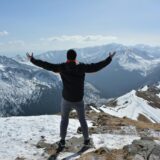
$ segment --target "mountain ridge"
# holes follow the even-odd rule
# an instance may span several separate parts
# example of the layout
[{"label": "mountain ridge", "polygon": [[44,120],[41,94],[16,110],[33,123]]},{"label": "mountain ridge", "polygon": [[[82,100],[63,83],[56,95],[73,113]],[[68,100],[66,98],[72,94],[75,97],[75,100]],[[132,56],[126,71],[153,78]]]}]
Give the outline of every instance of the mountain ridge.
[{"label": "mountain ridge", "polygon": [[[114,58],[111,64],[99,72],[95,74],[90,74],[86,75],[86,81],[85,86],[89,88],[85,90],[85,100],[86,104],[95,103],[100,106],[100,105],[104,104],[107,99],[110,98],[118,97],[134,89],[136,90],[140,87],[144,85],[152,84],[160,80],[160,66],[159,64],[160,54],[157,53],[160,51],[158,47],[139,46],[139,48],[121,45],[119,44],[109,44],[104,46],[92,47],[77,50],[79,59],[85,62],[96,62],[105,58],[110,51],[116,50],[117,54]],[[60,78],[58,75],[35,66],[28,61],[24,61],[24,57],[16,59],[17,58],[12,59],[4,56],[0,56],[0,76],[1,108],[1,113],[8,115],[25,115],[26,111],[26,115],[47,114],[51,114],[60,111],[60,104],[62,84]],[[54,51],[57,53],[51,52],[49,56],[45,53],[34,57],[44,60],[49,60],[53,62],[58,62],[58,59],[62,57],[66,60],[65,51]],[[20,108],[26,108],[24,113]],[[25,102],[25,104],[19,103],[20,102]],[[16,109],[16,104],[17,106],[17,112]]]}]

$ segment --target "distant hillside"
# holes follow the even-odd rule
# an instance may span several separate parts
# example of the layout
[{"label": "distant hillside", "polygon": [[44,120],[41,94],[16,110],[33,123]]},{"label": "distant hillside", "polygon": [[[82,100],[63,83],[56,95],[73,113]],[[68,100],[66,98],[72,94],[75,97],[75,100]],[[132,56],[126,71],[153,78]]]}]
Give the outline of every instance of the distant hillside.
[{"label": "distant hillside", "polygon": [[145,119],[153,122],[160,123],[160,83],[156,83],[156,84],[148,86],[144,86],[144,87],[136,91],[137,90],[132,90],[132,91],[126,94],[115,99],[110,100],[107,104],[99,108],[102,110],[106,113],[119,117],[127,117],[136,120],[141,119]]}]

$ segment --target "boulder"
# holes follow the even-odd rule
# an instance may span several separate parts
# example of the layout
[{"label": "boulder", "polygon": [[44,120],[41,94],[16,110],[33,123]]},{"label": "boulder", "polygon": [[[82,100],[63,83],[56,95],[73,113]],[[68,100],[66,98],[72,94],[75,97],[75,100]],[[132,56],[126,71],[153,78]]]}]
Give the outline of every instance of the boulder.
[{"label": "boulder", "polygon": [[151,138],[144,137],[139,140],[134,140],[131,145],[128,145],[123,148],[125,155],[124,153],[124,158],[128,160],[160,160],[160,145],[156,144],[156,142],[151,139],[153,138]]}]

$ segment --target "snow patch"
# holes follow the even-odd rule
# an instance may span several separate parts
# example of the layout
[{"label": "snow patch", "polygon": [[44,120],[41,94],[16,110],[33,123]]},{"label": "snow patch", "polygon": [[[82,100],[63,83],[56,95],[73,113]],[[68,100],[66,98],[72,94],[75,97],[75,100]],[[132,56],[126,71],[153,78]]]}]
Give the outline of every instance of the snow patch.
[{"label": "snow patch", "polygon": [[144,92],[148,90],[148,86],[145,86],[141,89],[140,90]]},{"label": "snow patch", "polygon": [[160,90],[160,81],[159,84],[158,83],[157,88],[159,88]]},{"label": "snow patch", "polygon": [[117,103],[117,106],[115,107],[103,106],[99,108],[105,112],[118,117],[123,117],[125,116],[132,119],[137,120],[137,119],[139,115],[140,114],[144,115],[153,122],[155,122],[160,123],[160,109],[151,107],[147,102],[147,101],[141,98],[136,96],[136,92],[137,91],[133,90],[132,91],[116,99]]},{"label": "snow patch", "polygon": [[5,68],[4,70],[5,66],[1,64],[0,65],[0,70],[5,71]]},{"label": "snow patch", "polygon": [[96,107],[90,106],[91,109],[98,113],[101,112],[95,108]]},{"label": "snow patch", "polygon": [[110,149],[122,149],[123,147],[124,146],[132,143],[133,140],[140,139],[140,137],[139,136],[131,135],[125,135],[109,134],[93,134],[92,137],[93,138],[93,142],[96,148],[105,147],[109,148]]},{"label": "snow patch", "polygon": [[158,66],[160,63],[160,58],[152,59],[145,59],[142,57],[138,55],[135,54],[133,50],[128,49],[128,50],[125,51],[124,54],[119,57],[119,61],[118,61],[120,65],[121,66],[125,69],[131,71],[137,70],[141,71],[141,75],[146,76],[149,72],[150,71],[154,68]]},{"label": "snow patch", "polygon": [[[43,116],[20,117],[0,118],[0,125],[1,123],[0,132],[0,140],[1,144],[0,151],[0,159],[7,160],[12,160],[19,156],[20,157],[24,157],[28,160],[35,159],[40,159],[38,160],[45,159],[42,156],[43,150],[35,147],[37,143],[41,138],[41,136],[45,136],[46,142],[51,143],[53,143],[59,140],[59,126],[61,118],[60,116],[56,115],[47,115]],[[74,119],[70,119],[68,129],[67,135],[67,139],[69,139],[74,135],[75,137],[75,135],[79,136],[76,131],[79,126],[80,126],[79,121]],[[88,125],[91,126],[91,122],[88,122]]]},{"label": "snow patch", "polygon": [[159,97],[160,99],[160,93],[156,95]]}]

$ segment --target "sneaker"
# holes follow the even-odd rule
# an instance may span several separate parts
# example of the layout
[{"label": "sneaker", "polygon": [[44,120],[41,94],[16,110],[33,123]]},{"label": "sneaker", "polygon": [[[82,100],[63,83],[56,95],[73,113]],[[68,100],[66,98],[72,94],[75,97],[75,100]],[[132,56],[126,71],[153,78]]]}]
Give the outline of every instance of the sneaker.
[{"label": "sneaker", "polygon": [[84,141],[84,146],[87,147],[91,147],[90,139],[88,139]]},{"label": "sneaker", "polygon": [[58,144],[58,149],[62,150],[63,148],[64,150],[65,144],[65,140],[63,140],[61,139]]}]

